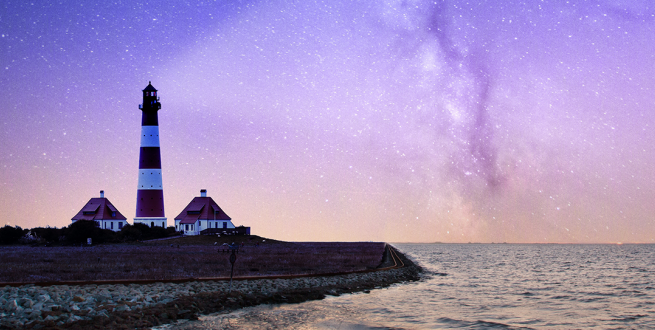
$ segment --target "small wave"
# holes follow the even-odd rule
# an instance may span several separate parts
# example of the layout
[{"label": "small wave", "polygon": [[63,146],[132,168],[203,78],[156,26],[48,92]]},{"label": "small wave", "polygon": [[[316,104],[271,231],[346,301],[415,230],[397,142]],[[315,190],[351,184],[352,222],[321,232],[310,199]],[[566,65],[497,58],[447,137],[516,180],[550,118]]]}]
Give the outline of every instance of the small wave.
[{"label": "small wave", "polygon": [[533,324],[540,324],[544,322],[544,320],[538,319],[531,319],[533,320],[518,321],[515,323],[520,324],[528,325]]},{"label": "small wave", "polygon": [[511,329],[515,327],[509,325],[497,322],[480,320],[473,322],[471,321],[459,320],[446,317],[438,318],[438,321],[449,327],[467,328],[474,329],[483,329],[496,328]]},{"label": "small wave", "polygon": [[327,320],[329,321],[320,322],[312,326],[321,329],[332,329],[355,330],[402,330],[405,328],[391,327],[384,327],[367,325],[367,324],[347,322],[339,320]]},{"label": "small wave", "polygon": [[598,297],[591,297],[593,298],[589,298],[579,299],[580,302],[595,302],[599,301],[604,300],[604,298]]},{"label": "small wave", "polygon": [[636,290],[623,290],[620,295],[631,296],[638,297],[645,296],[646,294],[640,291]]},{"label": "small wave", "polygon": [[496,322],[479,320],[471,325],[473,326],[471,327],[478,328],[486,329],[491,328],[504,328],[508,329],[512,328],[511,326],[506,324]]},{"label": "small wave", "polygon": [[614,292],[601,292],[593,291],[595,292],[591,292],[587,293],[588,295],[597,296],[614,296],[617,294]]},{"label": "small wave", "polygon": [[471,324],[471,322],[464,321],[462,320],[458,320],[446,317],[442,317],[437,320],[437,321],[451,326],[456,326],[463,327],[470,326]]},{"label": "small wave", "polygon": [[648,315],[637,314],[635,315],[631,315],[620,317],[618,317],[611,319],[611,321],[628,322],[634,321],[640,318],[642,318],[648,316]]}]

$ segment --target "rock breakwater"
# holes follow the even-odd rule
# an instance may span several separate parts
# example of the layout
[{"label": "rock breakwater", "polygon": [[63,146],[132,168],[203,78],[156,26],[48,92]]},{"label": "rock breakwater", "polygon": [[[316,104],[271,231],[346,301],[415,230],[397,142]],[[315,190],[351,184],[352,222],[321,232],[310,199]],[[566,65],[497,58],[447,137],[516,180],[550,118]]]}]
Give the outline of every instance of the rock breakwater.
[{"label": "rock breakwater", "polygon": [[32,285],[16,287],[6,286],[0,289],[0,328],[17,329],[33,329],[48,328],[83,329],[96,327],[105,329],[146,328],[183,319],[196,319],[198,315],[268,303],[292,303],[322,298],[326,295],[337,295],[351,292],[366,291],[400,282],[418,279],[420,269],[401,255],[406,267],[366,273],[358,273],[334,276],[275,279],[242,280],[234,281],[230,293],[228,281],[201,281],[178,283],[79,285],[81,286],[57,285],[43,287]]}]

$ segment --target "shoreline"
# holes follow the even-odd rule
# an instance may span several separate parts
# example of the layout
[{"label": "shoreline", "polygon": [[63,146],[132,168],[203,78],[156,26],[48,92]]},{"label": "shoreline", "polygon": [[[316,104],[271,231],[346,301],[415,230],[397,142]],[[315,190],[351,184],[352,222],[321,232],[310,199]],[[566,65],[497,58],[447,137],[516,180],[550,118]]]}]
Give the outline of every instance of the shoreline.
[{"label": "shoreline", "polygon": [[[96,328],[109,329],[148,328],[181,320],[196,320],[198,316],[224,311],[231,311],[246,307],[264,304],[296,303],[323,298],[327,295],[337,295],[356,292],[368,292],[373,289],[387,287],[396,283],[418,280],[422,269],[393,247],[389,245],[405,265],[401,268],[388,267],[392,257],[386,248],[382,267],[368,272],[360,272],[345,274],[326,274],[270,279],[241,279],[233,283],[232,292],[229,292],[229,281],[191,281],[182,283],[122,284],[93,284],[73,287],[66,285],[43,287],[28,285],[21,287],[5,287],[1,290],[17,293],[21,290],[31,292],[39,297],[37,302],[27,308],[22,308],[24,302],[15,300],[1,303],[14,308],[12,315],[3,310],[0,329],[12,329],[16,328],[31,329],[79,329]],[[31,308],[39,304],[49,307],[50,311],[35,310]],[[62,304],[50,303],[63,295]],[[106,300],[107,296],[117,298]]]}]

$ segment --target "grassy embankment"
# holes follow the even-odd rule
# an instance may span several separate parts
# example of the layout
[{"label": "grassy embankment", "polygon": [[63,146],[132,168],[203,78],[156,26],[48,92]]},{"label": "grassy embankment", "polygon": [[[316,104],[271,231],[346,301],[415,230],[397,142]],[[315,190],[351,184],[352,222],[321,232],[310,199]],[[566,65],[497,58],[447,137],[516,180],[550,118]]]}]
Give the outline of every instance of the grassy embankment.
[{"label": "grassy embankment", "polygon": [[223,243],[236,243],[241,245],[234,269],[234,277],[333,273],[357,271],[376,268],[382,261],[384,243],[343,242],[321,243],[294,243],[277,241],[254,236],[228,236],[224,237],[206,236],[185,237],[147,242],[77,247],[48,247],[6,246],[0,247],[0,282],[36,283],[66,281],[131,280],[166,280],[190,278],[230,277],[229,252],[223,252],[226,248]]}]

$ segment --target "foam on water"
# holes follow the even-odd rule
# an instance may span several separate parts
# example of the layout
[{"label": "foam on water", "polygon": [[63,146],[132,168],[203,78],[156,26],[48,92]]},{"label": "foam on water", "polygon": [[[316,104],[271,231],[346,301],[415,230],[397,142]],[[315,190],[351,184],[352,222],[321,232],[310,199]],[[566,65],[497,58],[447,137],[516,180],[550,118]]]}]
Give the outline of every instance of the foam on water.
[{"label": "foam on water", "polygon": [[374,290],[369,294],[359,293],[299,304],[251,307],[229,314],[216,314],[202,317],[198,321],[172,326],[177,329],[272,329],[414,329],[459,328],[479,329],[496,328],[636,328],[655,327],[655,245],[554,245],[488,244],[399,244],[395,245],[429,271],[427,277],[419,282],[396,285],[386,289]]}]

